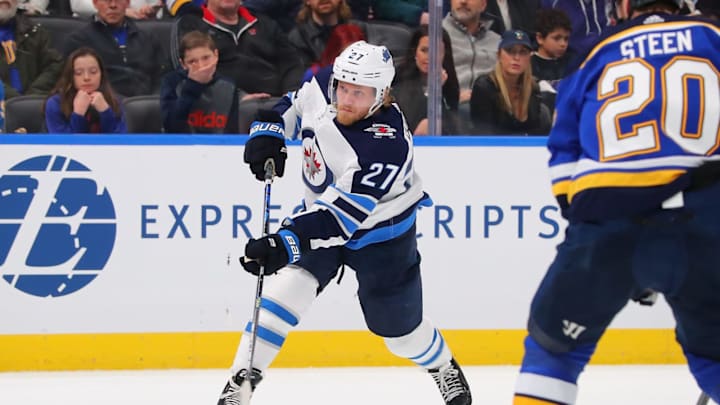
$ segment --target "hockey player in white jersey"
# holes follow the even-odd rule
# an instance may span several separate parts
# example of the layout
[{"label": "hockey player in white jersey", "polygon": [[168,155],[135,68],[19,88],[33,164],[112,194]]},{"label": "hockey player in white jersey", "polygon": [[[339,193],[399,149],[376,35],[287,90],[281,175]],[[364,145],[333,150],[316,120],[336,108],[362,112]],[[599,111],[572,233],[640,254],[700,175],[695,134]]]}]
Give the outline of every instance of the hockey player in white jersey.
[{"label": "hockey player in white jersey", "polygon": [[431,203],[413,166],[413,138],[397,105],[391,102],[390,88],[395,72],[391,55],[384,46],[376,46],[360,41],[349,46],[335,61],[331,77],[314,77],[295,93],[289,94],[270,111],[261,111],[252,126],[244,158],[258,179],[263,179],[266,159],[273,159],[278,177],[283,175],[286,155],[284,138],[296,135],[302,137],[303,177],[306,188],[303,211],[286,219],[277,233],[249,241],[245,248],[244,268],[255,275],[263,265],[265,274],[275,274],[266,279],[262,296],[252,370],[247,370],[252,325],[248,324],[239,346],[228,381],[218,401],[219,405],[239,404],[239,386],[249,377],[253,390],[279,351],[290,329],[295,326],[317,296],[345,265],[355,270],[358,283],[358,295],[366,323],[370,331],[382,337],[391,352],[412,361],[429,372],[439,389],[446,405],[471,405],[470,388],[442,335],[423,314],[420,258],[416,244],[415,218],[418,206]]}]

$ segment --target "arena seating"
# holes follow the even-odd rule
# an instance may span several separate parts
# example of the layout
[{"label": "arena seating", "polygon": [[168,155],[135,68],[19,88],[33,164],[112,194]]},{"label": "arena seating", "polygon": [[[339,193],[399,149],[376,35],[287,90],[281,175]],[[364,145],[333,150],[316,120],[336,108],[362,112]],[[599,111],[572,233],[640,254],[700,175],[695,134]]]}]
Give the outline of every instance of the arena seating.
[{"label": "arena seating", "polygon": [[42,95],[26,95],[24,96],[18,96],[10,99],[5,102],[5,126],[4,130],[7,134],[15,132],[19,129],[24,128],[27,133],[45,133],[45,121],[43,113],[43,106],[48,96]]},{"label": "arena seating", "polygon": [[160,102],[159,95],[145,95],[141,96],[130,97],[123,99],[122,104],[125,116],[128,133],[162,133],[162,124]]}]

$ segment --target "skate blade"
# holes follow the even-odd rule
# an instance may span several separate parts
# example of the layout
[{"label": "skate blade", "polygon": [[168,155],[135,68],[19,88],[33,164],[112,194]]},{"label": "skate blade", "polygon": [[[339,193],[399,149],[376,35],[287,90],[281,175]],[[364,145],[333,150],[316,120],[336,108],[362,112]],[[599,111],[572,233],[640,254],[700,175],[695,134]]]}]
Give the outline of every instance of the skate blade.
[{"label": "skate blade", "polygon": [[243,405],[249,405],[252,394],[252,388],[250,382],[246,379],[240,386],[239,390],[239,394],[240,404]]}]

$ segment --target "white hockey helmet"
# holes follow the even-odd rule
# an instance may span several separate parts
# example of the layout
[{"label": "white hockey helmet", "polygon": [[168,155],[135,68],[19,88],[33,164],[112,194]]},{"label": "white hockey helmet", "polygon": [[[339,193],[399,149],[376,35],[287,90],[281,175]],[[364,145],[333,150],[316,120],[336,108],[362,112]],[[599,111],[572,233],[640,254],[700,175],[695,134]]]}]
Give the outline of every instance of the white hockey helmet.
[{"label": "white hockey helmet", "polygon": [[350,45],[335,59],[333,67],[333,75],[330,88],[330,99],[334,101],[337,82],[341,81],[359,85],[375,88],[375,100],[366,117],[370,116],[382,106],[394,78],[395,72],[392,56],[386,47],[368,44],[364,41],[359,41]]}]

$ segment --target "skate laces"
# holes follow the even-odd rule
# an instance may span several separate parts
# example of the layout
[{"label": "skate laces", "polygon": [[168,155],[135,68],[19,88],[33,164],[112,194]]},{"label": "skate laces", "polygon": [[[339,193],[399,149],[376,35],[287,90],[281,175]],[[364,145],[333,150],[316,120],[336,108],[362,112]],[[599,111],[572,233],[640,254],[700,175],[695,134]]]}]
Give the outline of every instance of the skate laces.
[{"label": "skate laces", "polygon": [[233,378],[228,381],[228,384],[224,392],[220,395],[220,399],[223,400],[225,405],[241,405],[240,401],[239,392],[240,386],[235,382]]},{"label": "skate laces", "polygon": [[234,377],[230,378],[225,388],[220,396],[220,400],[224,400],[223,405],[243,405],[240,400],[240,386],[244,381],[244,380],[249,378],[253,392],[256,386],[262,378],[262,375],[257,371],[249,374],[244,368]]},{"label": "skate laces", "polygon": [[437,371],[432,371],[431,374],[437,385],[445,402],[448,403],[456,397],[464,393],[465,389],[459,377],[460,372],[451,363],[444,367],[441,368]]}]

